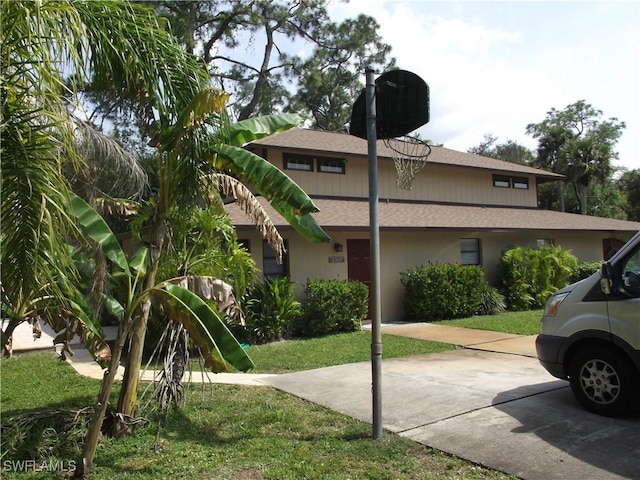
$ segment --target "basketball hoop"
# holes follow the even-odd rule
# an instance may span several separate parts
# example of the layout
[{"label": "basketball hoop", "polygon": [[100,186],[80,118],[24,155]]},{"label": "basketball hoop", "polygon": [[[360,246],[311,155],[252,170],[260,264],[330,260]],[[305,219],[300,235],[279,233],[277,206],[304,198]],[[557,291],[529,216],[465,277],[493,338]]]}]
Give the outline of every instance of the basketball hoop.
[{"label": "basketball hoop", "polygon": [[416,137],[406,135],[398,138],[387,138],[383,139],[384,145],[390,150],[396,168],[397,174],[396,184],[401,188],[405,190],[411,190],[414,179],[418,172],[426,165],[427,159],[431,152],[431,147],[427,142]]}]

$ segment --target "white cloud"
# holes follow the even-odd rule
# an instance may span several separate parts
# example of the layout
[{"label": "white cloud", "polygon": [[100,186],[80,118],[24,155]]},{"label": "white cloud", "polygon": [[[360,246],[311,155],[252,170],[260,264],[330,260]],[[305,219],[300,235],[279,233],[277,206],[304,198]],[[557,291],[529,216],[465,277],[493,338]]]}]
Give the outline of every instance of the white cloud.
[{"label": "white cloud", "polygon": [[578,100],[584,99],[603,112],[604,117],[617,117],[627,123],[627,128],[618,145],[622,165],[640,169],[640,5],[636,2],[442,2],[353,0],[347,4],[335,2],[331,5],[332,18],[339,20],[365,13],[374,17],[380,25],[380,36],[391,45],[399,67],[417,73],[429,84],[431,93],[431,122],[420,130],[424,137],[459,150],[464,150],[479,143],[485,133],[493,133],[502,141],[513,139],[533,149],[536,141],[525,134],[526,124],[542,121],[551,108],[561,109]]}]

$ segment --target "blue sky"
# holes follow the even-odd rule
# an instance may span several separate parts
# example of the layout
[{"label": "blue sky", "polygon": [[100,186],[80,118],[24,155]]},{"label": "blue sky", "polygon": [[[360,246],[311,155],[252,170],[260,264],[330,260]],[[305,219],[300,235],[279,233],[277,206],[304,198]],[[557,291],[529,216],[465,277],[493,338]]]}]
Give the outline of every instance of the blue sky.
[{"label": "blue sky", "polygon": [[618,144],[619,159],[614,166],[640,169],[640,3],[636,0],[596,2],[543,1],[533,2],[508,1],[492,2],[465,1],[351,0],[348,4],[335,0],[330,5],[331,16],[338,21],[365,13],[379,21],[381,38],[391,45],[399,67],[420,75],[430,86],[431,122],[419,130],[423,137],[451,148],[464,151],[481,142],[485,133],[492,133],[502,142],[510,138],[534,150],[537,142],[525,133],[526,124],[541,122],[551,108],[561,109],[582,98],[603,112],[605,118],[616,117],[628,125]]}]

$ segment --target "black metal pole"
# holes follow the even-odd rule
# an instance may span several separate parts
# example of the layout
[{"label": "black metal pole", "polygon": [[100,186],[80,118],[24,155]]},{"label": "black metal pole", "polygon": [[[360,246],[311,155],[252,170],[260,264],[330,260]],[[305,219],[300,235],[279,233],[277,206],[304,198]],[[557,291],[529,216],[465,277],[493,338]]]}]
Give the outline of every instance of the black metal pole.
[{"label": "black metal pole", "polygon": [[382,394],[381,390],[382,366],[381,310],[380,305],[380,251],[378,201],[377,139],[375,85],[374,80],[374,71],[370,68],[366,68],[366,107],[368,151],[370,231],[370,256],[371,274],[370,291],[372,306],[372,328],[371,351],[373,426],[373,438],[379,440],[382,436]]}]

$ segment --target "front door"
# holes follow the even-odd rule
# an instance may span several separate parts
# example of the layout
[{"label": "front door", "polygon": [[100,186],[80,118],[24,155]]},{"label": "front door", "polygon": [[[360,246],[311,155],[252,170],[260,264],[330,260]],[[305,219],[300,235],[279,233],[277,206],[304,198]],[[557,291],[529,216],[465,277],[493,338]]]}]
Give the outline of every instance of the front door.
[{"label": "front door", "polygon": [[370,274],[370,243],[369,239],[347,239],[347,246],[348,272],[348,279],[361,282],[365,284],[369,290],[369,307],[368,318],[371,318],[371,304],[370,285],[371,281]]}]

